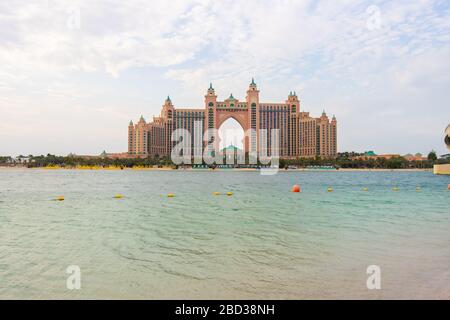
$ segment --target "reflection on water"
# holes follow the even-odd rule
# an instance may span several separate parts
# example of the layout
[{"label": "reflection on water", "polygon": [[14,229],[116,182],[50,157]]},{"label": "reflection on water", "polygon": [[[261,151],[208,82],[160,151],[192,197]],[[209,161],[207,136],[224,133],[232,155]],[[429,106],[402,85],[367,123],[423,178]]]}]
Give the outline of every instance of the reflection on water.
[{"label": "reflection on water", "polygon": [[[446,189],[450,178],[425,172],[282,172],[274,176],[262,176],[255,172],[191,172],[2,170],[0,176],[0,298],[122,298],[153,299],[176,298],[289,298],[449,298],[450,236],[450,194]],[[366,267],[373,264],[380,265],[382,274],[382,290],[369,291],[366,287]],[[82,275],[82,290],[66,290],[66,267],[79,264]],[[303,192],[299,194],[289,192],[293,184],[300,184]],[[233,196],[213,196],[214,191],[225,193],[232,190]],[[58,195],[65,195],[65,202],[50,201]],[[124,199],[112,199],[115,194],[124,194]],[[327,193],[327,186],[333,186],[335,192]],[[399,186],[399,192],[392,192],[392,185]],[[175,193],[175,198],[167,198],[167,193]]]}]

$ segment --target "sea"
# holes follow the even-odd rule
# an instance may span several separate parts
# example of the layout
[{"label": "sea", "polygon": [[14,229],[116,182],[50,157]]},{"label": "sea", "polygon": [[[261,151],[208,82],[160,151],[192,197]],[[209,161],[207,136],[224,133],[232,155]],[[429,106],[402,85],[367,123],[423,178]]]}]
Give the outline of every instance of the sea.
[{"label": "sea", "polygon": [[[262,175],[256,171],[221,170],[217,171],[185,170],[160,171],[119,170],[115,171],[87,170],[1,169],[0,174],[0,299],[432,299],[450,299],[450,189],[450,176],[438,176],[428,172],[348,172],[334,171],[312,172],[282,171],[273,175]],[[301,193],[290,192],[295,183],[301,187]],[[54,200],[62,195],[65,201]]]}]

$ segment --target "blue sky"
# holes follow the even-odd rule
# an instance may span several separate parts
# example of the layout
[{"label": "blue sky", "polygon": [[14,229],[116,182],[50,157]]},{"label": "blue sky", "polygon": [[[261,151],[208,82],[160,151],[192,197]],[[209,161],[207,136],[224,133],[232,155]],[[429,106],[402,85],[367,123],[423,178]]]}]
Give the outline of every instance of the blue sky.
[{"label": "blue sky", "polygon": [[450,8],[449,1],[292,1],[148,1],[140,0],[118,1],[5,1],[0,2],[0,155],[56,153],[98,154],[102,151],[119,152],[127,150],[127,126],[130,119],[137,120],[142,113],[147,120],[158,113],[168,93],[177,107],[203,107],[203,96],[208,85],[212,81],[220,99],[224,99],[232,92],[237,99],[244,99],[249,80],[254,76],[261,92],[261,100],[265,102],[283,102],[290,91],[296,91],[301,100],[301,108],[318,117],[324,108],[329,115],[335,114],[339,123],[338,151],[357,151],[374,150],[378,153],[426,153],[432,149],[444,154],[443,131],[450,121]]}]

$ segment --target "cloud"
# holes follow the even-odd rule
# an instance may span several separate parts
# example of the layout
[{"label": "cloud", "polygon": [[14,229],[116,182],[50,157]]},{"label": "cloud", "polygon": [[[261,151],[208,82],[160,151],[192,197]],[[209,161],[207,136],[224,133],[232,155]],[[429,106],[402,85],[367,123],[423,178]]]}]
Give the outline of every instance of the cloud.
[{"label": "cloud", "polygon": [[193,58],[198,51],[206,44],[208,37],[201,34],[208,34],[208,29],[212,22],[207,16],[206,7],[199,5],[203,2],[167,1],[127,1],[126,3],[106,1],[49,1],[25,3],[18,1],[3,3],[1,9],[3,13],[0,18],[2,43],[0,47],[0,59],[12,68],[30,69],[51,72],[78,70],[86,71],[103,70],[117,76],[122,71],[132,67],[153,66],[161,67],[179,64]]},{"label": "cloud", "polygon": [[[0,128],[21,132],[15,122],[40,110],[47,113],[41,125],[50,126],[80,108],[118,125],[109,130],[119,132],[119,118],[129,119],[129,104],[111,104],[111,98],[132,97],[136,92],[128,87],[141,85],[141,70],[154,70],[153,92],[141,91],[141,95],[153,94],[148,112],[158,113],[162,96],[176,90],[180,106],[193,105],[201,108],[202,95],[207,84],[212,81],[222,97],[234,91],[235,96],[243,98],[249,80],[254,76],[260,86],[263,100],[282,101],[290,90],[297,90],[302,100],[302,107],[316,115],[324,109],[337,115],[340,126],[340,150],[363,150],[366,142],[381,151],[391,152],[390,135],[398,136],[399,152],[425,152],[432,148],[443,151],[440,127],[450,120],[448,105],[450,34],[450,5],[443,0],[387,1],[342,0],[338,1],[296,1],[292,0],[270,1],[220,1],[198,0],[147,1],[141,0],[117,1],[31,1],[11,0],[0,2],[0,112],[10,115],[0,121]],[[390,126],[389,134],[366,128],[378,128],[377,120]],[[117,150],[126,148],[126,135],[120,140],[118,133],[115,137],[120,143],[110,145]],[[414,131],[421,137],[417,145],[409,138]],[[119,82],[125,78],[134,81],[130,86]],[[424,123],[437,129],[422,130]],[[96,140],[101,150],[103,141]],[[355,138],[355,131],[362,138]]]}]

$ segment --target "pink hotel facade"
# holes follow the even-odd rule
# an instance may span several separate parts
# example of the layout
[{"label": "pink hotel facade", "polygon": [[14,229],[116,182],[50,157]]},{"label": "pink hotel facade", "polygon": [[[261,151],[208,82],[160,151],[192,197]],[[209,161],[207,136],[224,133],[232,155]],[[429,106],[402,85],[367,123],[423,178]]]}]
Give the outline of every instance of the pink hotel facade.
[{"label": "pink hotel facade", "polygon": [[[270,140],[270,129],[279,129],[279,153],[281,158],[312,157],[335,157],[337,153],[337,122],[335,116],[330,120],[324,111],[319,118],[311,117],[309,113],[301,110],[300,101],[295,93],[290,93],[284,103],[264,103],[259,101],[259,91],[253,79],[247,90],[247,95],[245,101],[240,101],[231,94],[229,98],[223,101],[218,101],[214,88],[210,85],[205,96],[205,104],[203,109],[185,109],[175,108],[168,96],[159,117],[153,117],[153,121],[147,123],[143,117],[135,124],[131,120],[128,129],[128,154],[135,156],[170,156],[172,147],[176,143],[171,141],[171,133],[178,128],[186,129],[193,135],[195,122],[200,121],[203,133],[208,128],[217,129],[229,118],[234,118],[242,127],[245,133],[249,129],[254,129],[258,138],[260,129],[267,129],[269,142]],[[251,144],[247,135],[244,139],[244,151],[249,152],[249,145],[257,145],[256,141]],[[268,144],[270,150],[270,141]]]}]

